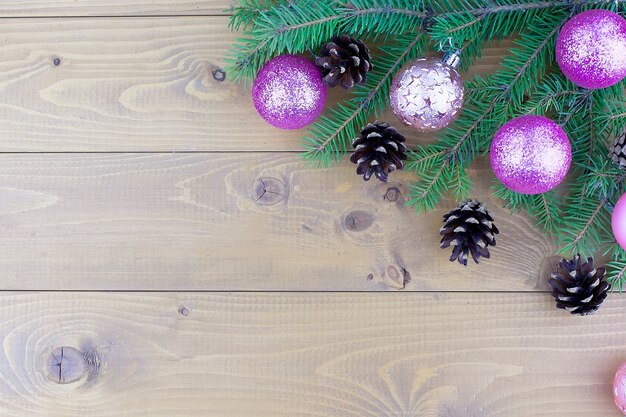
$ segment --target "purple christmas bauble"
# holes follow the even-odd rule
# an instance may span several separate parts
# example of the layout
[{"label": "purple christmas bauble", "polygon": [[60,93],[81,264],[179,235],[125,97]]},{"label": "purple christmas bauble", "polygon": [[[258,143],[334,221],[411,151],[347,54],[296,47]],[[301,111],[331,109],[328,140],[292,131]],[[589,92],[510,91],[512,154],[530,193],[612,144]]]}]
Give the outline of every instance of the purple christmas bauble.
[{"label": "purple christmas bauble", "polygon": [[512,119],[499,129],[492,142],[490,152],[490,162],[495,175],[504,185],[513,191],[525,194],[539,194],[550,190],[560,183],[568,173],[572,157],[571,145],[568,137],[561,127],[551,120],[541,116],[533,116],[529,115]]},{"label": "purple christmas bauble", "polygon": [[433,58],[427,58],[417,60],[409,63],[395,76],[390,89],[390,104],[393,111],[402,122],[420,131],[435,131],[441,129],[451,123],[458,115],[462,107],[464,99],[464,88],[462,80],[455,67],[439,59]]},{"label": "purple christmas bauble", "polygon": [[564,75],[575,84],[588,89],[596,89],[605,88],[620,82],[626,75],[626,20],[619,15],[610,11],[597,9],[586,11],[575,16],[566,23],[559,33],[556,45],[556,60]]},{"label": "purple christmas bauble", "polygon": [[[626,250],[626,194],[623,194],[619,199],[613,209],[612,217],[611,221],[613,234],[617,242],[621,248]],[[625,403],[624,403],[626,407],[626,391],[624,394]]]},{"label": "purple christmas bauble", "polygon": [[614,378],[613,387],[614,400],[616,405],[623,414],[626,414],[626,361],[619,366],[617,370]]},{"label": "purple christmas bauble", "polygon": [[254,105],[260,116],[271,125],[284,129],[298,129],[304,127],[317,119],[324,107],[327,95],[327,88],[323,82],[320,70],[310,61],[302,57],[293,55],[281,55],[266,63],[259,72],[253,84],[252,93]]}]

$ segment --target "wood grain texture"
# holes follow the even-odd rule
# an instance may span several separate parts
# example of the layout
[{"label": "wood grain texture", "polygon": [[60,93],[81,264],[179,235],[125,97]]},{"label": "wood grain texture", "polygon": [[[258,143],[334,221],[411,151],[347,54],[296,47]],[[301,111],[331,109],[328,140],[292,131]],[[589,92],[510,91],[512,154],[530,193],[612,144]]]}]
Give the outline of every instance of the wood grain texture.
[{"label": "wood grain texture", "polygon": [[449,251],[438,249],[441,215],[455,204],[448,200],[435,212],[420,216],[404,204],[412,177],[404,172],[395,173],[388,185],[375,181],[363,182],[349,161],[329,170],[310,170],[293,154],[87,154],[1,155],[0,162],[0,252],[1,288],[7,290],[76,289],[333,290],[381,290],[385,289],[434,290],[544,290],[546,274],[555,261],[553,243],[532,226],[532,222],[520,215],[512,215],[490,196],[489,187],[493,180],[487,161],[478,162],[471,172],[477,184],[474,197],[486,201],[495,214],[501,234],[491,260],[464,268],[448,261]]},{"label": "wood grain texture", "polygon": [[3,0],[0,4],[0,17],[9,17],[68,16],[148,16],[171,15],[206,15],[223,14],[235,3],[231,0],[109,0],[105,1],[97,0]]},{"label": "wood grain texture", "polygon": [[[0,28],[0,151],[74,152],[115,151],[208,151],[303,150],[300,141],[304,131],[284,131],[268,126],[255,112],[250,95],[241,85],[217,80],[214,75],[224,64],[224,58],[235,38],[227,29],[227,17],[24,19],[4,19]],[[507,45],[486,49],[484,59],[473,68],[473,72],[493,72]],[[418,135],[408,128],[402,128],[411,143],[432,141],[432,135]],[[346,95],[335,88],[331,95],[329,105]],[[397,120],[390,112],[385,115],[385,120]]]},{"label": "wood grain texture", "polygon": [[[621,416],[613,404],[611,386],[613,373],[623,359],[626,346],[626,300],[613,295],[597,316],[579,317],[555,309],[549,294],[296,294],[128,294],[47,293],[17,295],[8,293],[0,297],[0,413],[3,417],[144,416],[255,417],[299,416],[376,417],[556,417]],[[60,384],[48,368],[50,354],[62,346],[83,352],[83,374],[74,382]],[[81,359],[67,355],[67,362]]]}]

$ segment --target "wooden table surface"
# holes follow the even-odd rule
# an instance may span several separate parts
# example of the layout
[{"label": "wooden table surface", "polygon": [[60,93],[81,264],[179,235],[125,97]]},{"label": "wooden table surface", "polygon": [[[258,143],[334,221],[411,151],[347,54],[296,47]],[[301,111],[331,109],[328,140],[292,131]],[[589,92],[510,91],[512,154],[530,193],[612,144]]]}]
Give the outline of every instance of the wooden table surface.
[{"label": "wooden table surface", "polygon": [[[269,127],[256,115],[248,91],[218,76],[235,35],[227,31],[229,0],[2,0],[0,10],[0,416],[298,417],[302,416],[371,417],[577,417],[621,415],[612,403],[612,374],[626,356],[626,299],[614,293],[595,316],[577,317],[555,308],[544,281],[558,260],[552,238],[542,235],[525,216],[508,212],[489,193],[494,178],[485,160],[474,163],[475,197],[487,202],[502,232],[490,261],[464,268],[447,260],[448,252],[437,248],[441,215],[455,203],[448,200],[432,213],[420,216],[404,204],[412,175],[399,172],[386,184],[362,181],[347,160],[328,170],[308,170],[299,158],[301,132],[284,132]],[[490,47],[470,73],[493,71],[511,42]],[[402,128],[411,144],[433,140]]]}]

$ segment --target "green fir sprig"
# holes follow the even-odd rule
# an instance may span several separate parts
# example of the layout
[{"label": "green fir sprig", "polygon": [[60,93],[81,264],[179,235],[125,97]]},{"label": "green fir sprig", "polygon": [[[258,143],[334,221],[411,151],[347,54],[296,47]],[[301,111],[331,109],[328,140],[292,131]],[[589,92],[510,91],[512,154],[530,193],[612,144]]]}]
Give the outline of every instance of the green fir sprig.
[{"label": "green fir sprig", "polygon": [[591,8],[606,8],[625,15],[626,0],[396,0],[240,0],[231,10],[230,28],[242,32],[229,57],[227,70],[232,79],[246,83],[251,82],[265,62],[281,53],[296,53],[312,56],[335,34],[346,33],[375,45],[372,56],[374,68],[368,75],[366,84],[352,89],[349,97],[333,106],[309,128],[304,138],[304,157],[310,165],[326,167],[336,162],[350,150],[350,143],[364,125],[380,115],[387,106],[391,81],[400,68],[408,62],[438,49],[457,48],[462,49],[462,69],[466,69],[478,59],[487,43],[515,37],[514,45],[502,59],[500,68],[492,74],[476,76],[466,82],[466,103],[457,121],[440,133],[434,143],[415,146],[409,153],[407,169],[415,173],[417,179],[411,186],[409,203],[419,212],[431,210],[448,194],[458,201],[471,195],[472,182],[467,170],[474,159],[487,153],[494,133],[510,118],[526,114],[546,115],[559,123],[569,135],[573,148],[573,165],[565,185],[542,195],[520,195],[499,184],[493,186],[494,195],[512,210],[527,212],[545,233],[556,235],[562,255],[610,256],[609,277],[614,287],[621,291],[626,280],[626,254],[616,243],[609,228],[612,208],[624,189],[625,172],[612,164],[608,156],[607,146],[612,137],[626,129],[626,104],[622,98],[626,81],[610,88],[591,91],[573,85],[557,69],[554,53],[556,38],[560,29],[572,15]]}]

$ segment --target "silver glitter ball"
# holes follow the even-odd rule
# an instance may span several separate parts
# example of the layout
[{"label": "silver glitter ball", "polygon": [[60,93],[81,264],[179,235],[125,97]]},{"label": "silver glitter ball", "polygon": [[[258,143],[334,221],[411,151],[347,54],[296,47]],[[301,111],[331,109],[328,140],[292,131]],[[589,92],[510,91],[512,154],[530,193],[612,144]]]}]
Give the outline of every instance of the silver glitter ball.
[{"label": "silver glitter ball", "polygon": [[464,88],[462,80],[454,65],[458,60],[453,61],[434,58],[424,58],[408,63],[395,77],[390,88],[390,102],[392,110],[402,122],[420,131],[434,131],[444,128],[456,119],[462,107],[464,99]]}]

